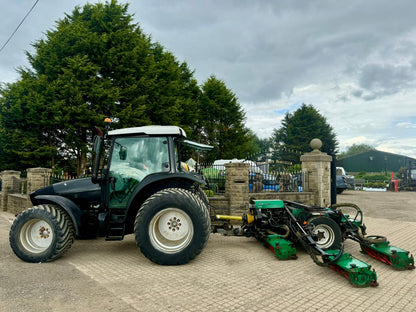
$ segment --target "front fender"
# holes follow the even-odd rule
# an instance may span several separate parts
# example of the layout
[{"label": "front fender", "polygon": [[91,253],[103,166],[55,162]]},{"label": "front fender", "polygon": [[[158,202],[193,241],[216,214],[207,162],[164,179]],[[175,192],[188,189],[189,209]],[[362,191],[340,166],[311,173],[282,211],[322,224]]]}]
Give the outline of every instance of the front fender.
[{"label": "front fender", "polygon": [[192,184],[197,183],[205,185],[206,183],[204,179],[200,175],[187,173],[177,172],[179,173],[168,173],[170,174],[162,173],[154,174],[146,176],[144,180],[137,186],[132,195],[128,204],[128,208],[131,206],[132,202],[141,191],[147,188],[151,185],[155,185],[160,183],[160,185],[172,185],[169,187],[175,187],[175,182],[179,184],[184,181],[188,182]]},{"label": "front fender", "polygon": [[79,229],[81,225],[81,218],[82,212],[80,208],[72,201],[67,198],[61,196],[55,195],[38,195],[33,198],[33,204],[55,204],[61,207],[67,212],[71,219],[74,225],[77,237],[79,234]]}]

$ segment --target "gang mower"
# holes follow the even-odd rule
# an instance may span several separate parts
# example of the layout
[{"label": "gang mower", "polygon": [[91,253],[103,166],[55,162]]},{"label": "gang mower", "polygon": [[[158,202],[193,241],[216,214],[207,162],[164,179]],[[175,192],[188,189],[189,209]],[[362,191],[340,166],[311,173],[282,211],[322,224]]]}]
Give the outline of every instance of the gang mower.
[{"label": "gang mower", "polygon": [[[399,270],[414,269],[414,258],[408,251],[390,245],[386,238],[381,236],[366,236],[366,227],[363,222],[363,214],[360,208],[354,204],[340,204],[334,205],[330,208],[326,208],[305,205],[297,202],[278,200],[256,200],[252,199],[249,208],[249,213],[239,216],[215,215],[212,220],[226,220],[225,224],[214,226],[214,232],[231,235],[254,237],[261,241],[274,252],[278,259],[287,260],[296,259],[296,245],[301,245],[308,253],[317,265],[331,268],[346,278],[355,286],[361,287],[372,286],[378,286],[377,275],[370,265],[344,252],[343,242],[346,238],[360,243],[361,252],[394,267]],[[241,221],[242,225],[236,229],[232,227],[230,220]]]}]

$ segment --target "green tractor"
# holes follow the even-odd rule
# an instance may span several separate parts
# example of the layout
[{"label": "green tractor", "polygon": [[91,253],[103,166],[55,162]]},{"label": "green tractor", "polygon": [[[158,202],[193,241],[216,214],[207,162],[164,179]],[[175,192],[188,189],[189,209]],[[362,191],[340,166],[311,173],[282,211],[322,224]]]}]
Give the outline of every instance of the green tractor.
[{"label": "green tractor", "polygon": [[9,238],[11,247],[16,255],[21,259],[28,262],[45,262],[54,260],[64,254],[73,244],[75,237],[89,237],[104,236],[110,241],[123,239],[125,234],[134,234],[138,246],[143,254],[153,262],[166,265],[184,264],[196,257],[203,249],[208,239],[211,228],[208,200],[200,185],[205,183],[202,176],[188,171],[181,161],[180,152],[184,146],[200,150],[211,150],[211,146],[201,144],[187,140],[185,130],[175,126],[145,126],[108,131],[105,136],[99,128],[94,143],[95,159],[92,177],[61,182],[38,190],[29,195],[33,206],[17,216],[11,228]]}]

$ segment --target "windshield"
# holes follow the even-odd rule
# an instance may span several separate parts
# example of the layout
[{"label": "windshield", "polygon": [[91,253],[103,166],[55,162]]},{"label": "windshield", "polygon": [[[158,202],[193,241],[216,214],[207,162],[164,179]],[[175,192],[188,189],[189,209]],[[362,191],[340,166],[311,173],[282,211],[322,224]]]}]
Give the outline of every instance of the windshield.
[{"label": "windshield", "polygon": [[114,142],[114,146],[111,158],[109,175],[110,179],[110,207],[114,207],[125,208],[131,195],[138,183],[148,175],[160,172],[166,172],[170,170],[169,163],[168,141],[166,137],[127,137],[122,138],[116,138]]}]

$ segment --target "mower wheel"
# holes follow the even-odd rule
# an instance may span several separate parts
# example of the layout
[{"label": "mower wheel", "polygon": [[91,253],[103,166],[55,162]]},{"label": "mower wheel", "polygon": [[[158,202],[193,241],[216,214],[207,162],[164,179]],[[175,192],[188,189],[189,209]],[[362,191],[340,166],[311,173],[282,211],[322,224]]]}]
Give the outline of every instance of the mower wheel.
[{"label": "mower wheel", "polygon": [[74,240],[74,230],[72,222],[70,218],[65,211],[58,206],[45,204],[33,207],[18,215],[14,221],[10,230],[9,239],[10,245],[15,254],[23,261],[35,263],[52,261],[63,255],[71,246]]},{"label": "mower wheel", "polygon": [[338,224],[333,220],[327,217],[322,216],[318,217],[311,218],[308,222],[313,224],[314,226],[312,233],[318,237],[316,243],[319,248],[324,249],[340,249],[342,242],[342,236],[340,228]]},{"label": "mower wheel", "polygon": [[188,190],[176,188],[169,188],[160,191],[154,194],[143,203],[136,217],[134,228],[136,242],[142,253],[149,259],[157,264],[168,265],[175,265],[184,264],[195,258],[204,248],[209,237],[210,231],[210,220],[209,211],[204,203],[199,196]]}]

